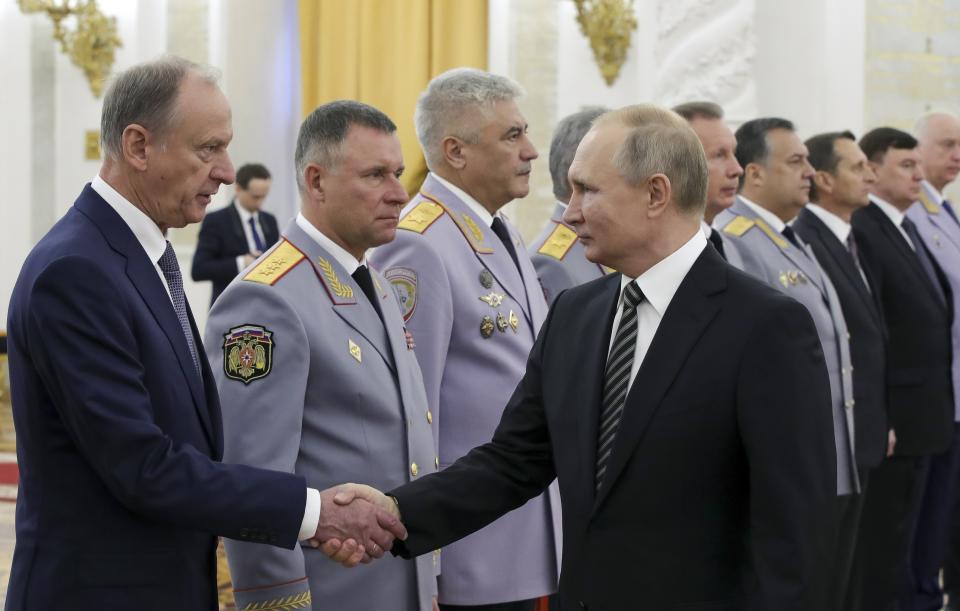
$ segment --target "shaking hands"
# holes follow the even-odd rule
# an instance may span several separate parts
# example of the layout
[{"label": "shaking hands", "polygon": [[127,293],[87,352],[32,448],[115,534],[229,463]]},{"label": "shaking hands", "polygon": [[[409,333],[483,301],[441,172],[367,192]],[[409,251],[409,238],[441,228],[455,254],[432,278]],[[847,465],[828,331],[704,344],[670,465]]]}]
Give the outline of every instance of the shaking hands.
[{"label": "shaking hands", "polygon": [[316,534],[310,541],[310,545],[319,549],[332,560],[349,567],[368,562],[380,557],[392,548],[394,539],[406,540],[407,532],[400,520],[399,509],[393,500],[374,488],[360,484],[344,484],[321,491],[321,512]]}]

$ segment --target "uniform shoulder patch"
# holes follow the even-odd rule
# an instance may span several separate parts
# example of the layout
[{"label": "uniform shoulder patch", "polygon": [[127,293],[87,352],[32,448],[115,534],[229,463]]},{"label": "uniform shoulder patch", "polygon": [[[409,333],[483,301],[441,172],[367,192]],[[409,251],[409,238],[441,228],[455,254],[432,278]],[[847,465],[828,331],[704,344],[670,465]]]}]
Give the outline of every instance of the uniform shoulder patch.
[{"label": "uniform shoulder patch", "polygon": [[390,282],[394,290],[400,306],[402,315],[405,322],[411,318],[415,310],[417,303],[417,283],[418,279],[416,271],[408,268],[400,267],[395,267],[388,270],[384,273],[384,277]]},{"label": "uniform shoulder patch", "polygon": [[732,220],[723,228],[723,232],[734,236],[739,237],[743,235],[756,224],[754,221],[743,216],[737,216]]},{"label": "uniform shoulder patch", "polygon": [[444,208],[435,202],[427,200],[420,203],[408,212],[398,224],[398,228],[411,231],[418,233],[422,233],[444,214]]},{"label": "uniform shoulder patch", "polygon": [[482,254],[489,254],[495,252],[492,248],[484,246],[484,234],[480,227],[472,217],[466,213],[458,214],[447,206],[436,196],[425,191],[421,191],[421,195],[431,202],[438,206],[445,212],[446,212],[475,252]]},{"label": "uniform shoulder patch", "polygon": [[246,385],[258,379],[266,377],[272,371],[272,355],[274,344],[272,337],[273,333],[262,326],[246,324],[231,329],[224,335],[223,352],[224,372],[227,378],[242,382]]},{"label": "uniform shoulder patch", "polygon": [[242,278],[243,280],[260,283],[272,286],[284,275],[292,269],[305,258],[304,254],[291,243],[284,239]]},{"label": "uniform shoulder patch", "polygon": [[921,190],[920,196],[919,200],[925,209],[929,214],[940,214],[940,209],[931,199],[925,190]]},{"label": "uniform shoulder patch", "polygon": [[761,219],[756,219],[755,223],[768,237],[777,246],[782,250],[784,250],[790,247],[789,243],[782,235],[782,234],[776,231]]},{"label": "uniform shoulder patch", "polygon": [[565,225],[558,223],[554,229],[537,252],[544,255],[552,257],[558,260],[562,260],[576,242],[578,238],[575,232]]}]

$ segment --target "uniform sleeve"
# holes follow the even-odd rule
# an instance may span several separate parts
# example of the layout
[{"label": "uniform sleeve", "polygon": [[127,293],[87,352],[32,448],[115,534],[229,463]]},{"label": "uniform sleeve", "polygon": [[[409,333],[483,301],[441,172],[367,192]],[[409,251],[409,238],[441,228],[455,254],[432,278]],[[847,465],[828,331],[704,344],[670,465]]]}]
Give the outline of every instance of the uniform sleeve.
[{"label": "uniform sleeve", "polygon": [[[30,348],[38,373],[77,449],[117,501],[136,514],[158,522],[229,537],[246,537],[277,545],[294,546],[302,517],[306,491],[303,477],[217,462],[195,447],[171,438],[157,423],[157,414],[193,409],[192,405],[161,404],[156,389],[146,386],[149,376],[139,355],[146,350],[170,350],[168,345],[144,346],[137,326],[144,324],[141,316],[135,315],[127,294],[99,264],[81,257],[66,257],[53,262],[40,274],[32,288],[27,308]],[[172,383],[187,383],[173,371],[159,379]],[[178,368],[171,350],[169,367]]]},{"label": "uniform sleeve", "polygon": [[772,312],[756,326],[746,346],[737,386],[738,421],[749,465],[751,554],[756,580],[748,590],[749,609],[757,611],[771,609],[796,610],[818,608],[817,596],[825,584],[825,537],[810,534],[834,532],[833,514],[836,490],[836,462],[830,389],[824,358],[813,322],[805,307],[791,299],[779,298]]},{"label": "uniform sleeve", "polygon": [[416,234],[400,230],[394,242],[375,251],[372,259],[378,270],[390,281],[399,276],[415,279],[415,304],[406,317],[406,328],[412,334],[415,344],[414,351],[422,373],[428,404],[434,415],[433,424],[434,442],[439,452],[439,423],[443,416],[440,401],[440,390],[452,332],[454,315],[450,283],[443,261],[433,248]]},{"label": "uniform sleeve", "polygon": [[[206,327],[205,348],[220,394],[223,416],[225,462],[245,464],[294,474],[299,451],[306,387],[310,365],[309,342],[305,329],[298,316],[275,287],[240,281],[219,298],[211,311]],[[298,545],[291,550],[271,549],[253,544],[228,540],[225,544],[239,609],[252,604],[268,608],[284,603],[298,609],[310,609],[310,594],[302,550]],[[244,330],[253,338],[244,343]]]}]

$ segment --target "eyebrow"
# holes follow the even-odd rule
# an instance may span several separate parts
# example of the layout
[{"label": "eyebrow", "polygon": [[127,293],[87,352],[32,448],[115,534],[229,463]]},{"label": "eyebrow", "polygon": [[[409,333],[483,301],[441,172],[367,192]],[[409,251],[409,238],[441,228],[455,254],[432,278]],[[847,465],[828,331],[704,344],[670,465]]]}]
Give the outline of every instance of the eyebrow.
[{"label": "eyebrow", "polygon": [[522,126],[516,125],[511,126],[504,134],[504,137],[508,137],[516,133],[521,134],[525,132],[528,128],[528,124],[523,124]]}]

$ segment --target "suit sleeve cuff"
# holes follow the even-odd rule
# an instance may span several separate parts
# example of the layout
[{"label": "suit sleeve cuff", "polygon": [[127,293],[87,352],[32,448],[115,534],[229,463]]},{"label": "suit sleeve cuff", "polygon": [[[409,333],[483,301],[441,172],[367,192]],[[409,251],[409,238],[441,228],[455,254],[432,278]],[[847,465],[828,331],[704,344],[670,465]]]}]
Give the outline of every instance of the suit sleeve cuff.
[{"label": "suit sleeve cuff", "polygon": [[321,511],[321,498],[318,490],[311,488],[307,488],[306,501],[303,519],[298,536],[298,540],[303,541],[311,538],[315,535]]}]

